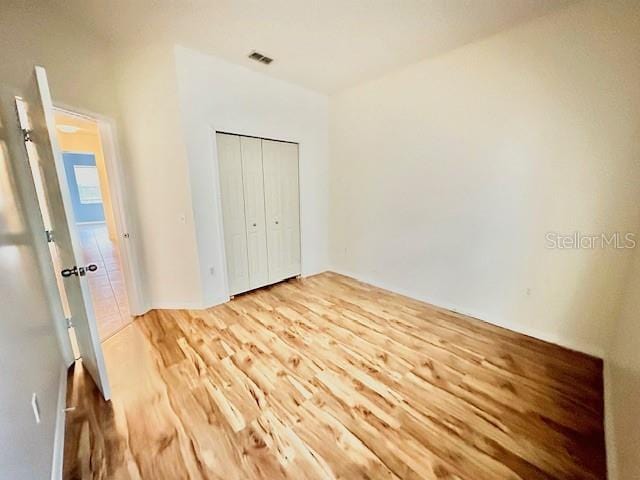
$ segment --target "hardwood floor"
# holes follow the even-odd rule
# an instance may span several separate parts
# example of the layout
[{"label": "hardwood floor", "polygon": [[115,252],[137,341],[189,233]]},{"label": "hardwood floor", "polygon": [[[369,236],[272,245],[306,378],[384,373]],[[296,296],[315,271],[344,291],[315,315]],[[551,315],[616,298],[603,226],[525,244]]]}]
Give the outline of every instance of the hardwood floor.
[{"label": "hardwood floor", "polygon": [[327,272],[307,279],[291,281],[236,297],[232,302],[204,311],[151,311],[103,344],[114,395],[111,403],[101,402],[94,385],[79,365],[70,374],[67,404],[77,408],[67,415],[64,478],[171,479],[470,479],[606,479],[603,427],[602,362],[598,360]]}]

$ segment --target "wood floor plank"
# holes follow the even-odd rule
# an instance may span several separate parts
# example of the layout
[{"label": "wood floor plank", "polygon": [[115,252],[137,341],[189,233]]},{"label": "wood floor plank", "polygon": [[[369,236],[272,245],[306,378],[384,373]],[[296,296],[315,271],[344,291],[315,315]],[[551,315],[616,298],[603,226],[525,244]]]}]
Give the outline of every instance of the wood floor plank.
[{"label": "wood floor plank", "polygon": [[67,414],[64,479],[434,479],[479,480],[510,479],[606,479],[603,421],[602,361],[329,272],[301,280],[293,280],[235,297],[231,302],[205,310],[156,310],[142,316],[103,345],[112,387],[112,402],[104,402],[80,363],[70,372],[67,405],[76,408]]}]

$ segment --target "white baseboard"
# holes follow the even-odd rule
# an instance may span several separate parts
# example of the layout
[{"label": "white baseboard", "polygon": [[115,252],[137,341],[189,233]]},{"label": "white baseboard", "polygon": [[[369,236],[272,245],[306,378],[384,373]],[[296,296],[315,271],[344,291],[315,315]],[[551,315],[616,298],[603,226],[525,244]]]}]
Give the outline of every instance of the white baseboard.
[{"label": "white baseboard", "polygon": [[[217,295],[211,296],[204,299],[203,303],[182,303],[178,302],[174,303],[167,303],[161,302],[152,304],[146,311],[153,310],[179,310],[183,309],[196,310],[202,310],[214,307],[225,303],[230,300],[230,295],[224,295],[222,296]],[[314,271],[306,271],[301,274],[302,278],[306,278],[323,272],[327,270]]]},{"label": "white baseboard", "polygon": [[66,415],[65,411],[66,405],[67,383],[67,373],[68,369],[66,365],[63,365],[60,372],[59,385],[56,412],[56,417],[54,437],[53,454],[51,474],[51,480],[61,480],[63,473],[63,460],[64,450],[65,428]]},{"label": "white baseboard", "polygon": [[321,269],[319,270],[312,270],[304,271],[301,273],[301,277],[304,278],[306,278],[314,276],[325,272],[329,270],[330,269]]},{"label": "white baseboard", "polygon": [[[219,296],[205,300],[204,304],[197,307],[179,307],[182,308],[187,308],[197,310],[202,309],[206,309],[210,308],[226,303],[230,301],[230,295],[222,295],[224,296]],[[303,278],[307,278],[324,272],[327,270],[322,270],[320,271],[304,272],[299,275]],[[266,284],[262,287],[267,287],[273,284]],[[153,307],[156,308],[168,308],[166,307]],[[256,288],[262,288],[261,286]]]},{"label": "white baseboard", "polygon": [[180,302],[172,303],[165,303],[161,302],[152,304],[147,311],[154,310],[201,310],[209,307],[207,307],[200,303],[184,303]]},{"label": "white baseboard", "polygon": [[223,297],[219,297],[211,300],[204,306],[202,306],[198,309],[206,309],[221,305],[230,301],[230,296],[225,296]]},{"label": "white baseboard", "polygon": [[613,387],[610,360],[605,359],[604,363],[603,372],[604,404],[604,421],[605,439],[607,462],[607,476],[608,480],[618,480],[618,472],[617,463],[614,419],[613,404]]},{"label": "white baseboard", "polygon": [[572,350],[602,359],[605,355],[604,349],[598,346],[573,340],[551,333],[529,328],[524,328],[520,325],[505,321],[495,320],[497,319],[488,320],[484,314],[468,310],[455,305],[448,305],[434,300],[423,295],[390,285],[372,278],[350,272],[337,268],[330,268],[331,271],[350,277],[377,287],[427,303],[442,308],[503,328]]}]

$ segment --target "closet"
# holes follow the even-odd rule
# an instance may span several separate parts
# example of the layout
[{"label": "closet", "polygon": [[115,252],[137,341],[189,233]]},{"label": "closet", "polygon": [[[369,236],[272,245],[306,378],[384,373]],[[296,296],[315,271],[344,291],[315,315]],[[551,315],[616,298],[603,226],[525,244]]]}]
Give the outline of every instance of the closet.
[{"label": "closet", "polygon": [[299,275],[301,271],[298,166],[298,145],[294,143],[270,140],[223,133],[216,133],[219,168],[225,248],[229,293],[233,295]]}]

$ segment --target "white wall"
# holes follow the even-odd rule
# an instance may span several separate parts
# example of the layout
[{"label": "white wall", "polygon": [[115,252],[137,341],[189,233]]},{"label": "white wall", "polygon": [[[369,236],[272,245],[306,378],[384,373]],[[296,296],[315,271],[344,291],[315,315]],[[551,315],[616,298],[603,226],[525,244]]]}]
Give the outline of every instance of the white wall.
[{"label": "white wall", "polygon": [[580,2],[566,9],[336,95],[331,100],[330,259],[334,269],[441,306],[452,308],[500,325],[601,356],[610,338],[631,251],[599,250],[552,250],[545,248],[545,232],[620,232],[636,231],[640,193],[640,11],[638,2],[590,2]]},{"label": "white wall", "polygon": [[620,318],[617,323],[613,344],[607,360],[610,392],[608,398],[612,400],[607,406],[612,422],[607,424],[607,428],[612,428],[609,447],[615,446],[615,451],[610,457],[617,467],[617,477],[611,476],[611,480],[630,480],[640,478],[640,311],[640,251],[636,251]]},{"label": "white wall", "polygon": [[[0,206],[0,374],[2,384],[0,388],[0,479],[48,479],[51,473],[58,408],[58,395],[62,371],[66,370],[54,321],[55,313],[62,314],[59,297],[56,313],[49,301],[49,293],[56,289],[52,271],[44,272],[42,266],[49,262],[47,247],[42,233],[44,228],[36,201],[35,193],[19,130],[15,120],[15,103],[12,95],[6,95],[4,89],[0,88]],[[32,393],[37,393],[42,423],[36,423],[31,404]],[[45,289],[44,277],[48,280],[49,292]]]},{"label": "white wall", "polygon": [[302,241],[302,274],[307,275],[325,270],[327,265],[328,245],[328,100],[325,96],[198,52],[182,47],[175,47],[175,54],[184,140],[187,150],[192,198],[204,305],[210,305],[226,301],[228,296],[224,281],[225,266],[217,168],[217,151],[215,143],[215,131],[220,131],[297,142],[300,146],[301,233]]},{"label": "white wall", "polygon": [[139,246],[142,282],[148,308],[194,308],[202,305],[199,263],[189,181],[189,171],[179,108],[175,63],[171,45],[160,41],[152,44],[133,45],[118,50],[113,58],[120,114],[119,122],[127,176],[127,186],[132,195],[129,207],[134,220],[134,238]]}]

